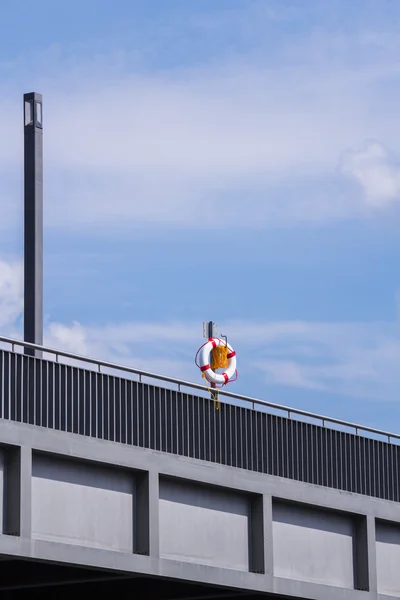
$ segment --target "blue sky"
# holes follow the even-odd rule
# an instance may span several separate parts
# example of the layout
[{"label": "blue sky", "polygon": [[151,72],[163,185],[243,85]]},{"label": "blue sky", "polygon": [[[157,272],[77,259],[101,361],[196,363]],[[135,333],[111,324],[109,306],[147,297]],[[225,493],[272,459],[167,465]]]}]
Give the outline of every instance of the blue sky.
[{"label": "blue sky", "polygon": [[400,3],[387,0],[296,0],[199,0],[195,3],[184,0],[94,0],[62,2],[57,0],[2,0],[0,7],[0,107],[1,111],[0,184],[0,332],[4,335],[21,336],[22,178],[22,93],[35,90],[44,94],[45,176],[45,302],[46,342],[51,345],[201,382],[192,358],[202,341],[202,322],[213,318],[238,352],[239,379],[230,390],[374,426],[400,431],[400,275],[399,208],[400,186],[398,97],[400,92],[399,37]]}]

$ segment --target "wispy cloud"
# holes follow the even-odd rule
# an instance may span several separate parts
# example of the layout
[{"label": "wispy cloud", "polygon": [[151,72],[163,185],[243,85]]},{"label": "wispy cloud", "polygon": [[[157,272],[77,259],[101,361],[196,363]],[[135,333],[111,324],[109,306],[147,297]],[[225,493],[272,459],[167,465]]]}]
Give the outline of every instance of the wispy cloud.
[{"label": "wispy cloud", "polygon": [[266,382],[288,387],[322,390],[327,393],[340,394],[362,398],[368,398],[383,401],[397,401],[400,382],[400,374],[397,366],[400,359],[400,329],[397,323],[302,323],[302,333],[299,335],[299,324],[287,323],[284,332],[280,324],[275,325],[282,336],[276,336],[274,342],[263,347],[262,356],[257,362],[257,367],[264,372]]},{"label": "wispy cloud", "polygon": [[372,140],[367,142],[359,148],[347,151],[343,159],[342,168],[344,173],[354,179],[361,186],[366,200],[369,205],[374,208],[383,208],[395,202],[398,202],[400,198],[400,163],[388,151],[383,145],[378,142]]},{"label": "wispy cloud", "polygon": [[[299,321],[273,322],[232,321],[221,324],[237,351],[241,379],[248,382],[245,387],[249,393],[253,376],[262,377],[267,386],[279,386],[315,390],[336,394],[383,401],[397,401],[400,382],[400,325],[396,322],[348,323],[320,322],[316,323]],[[115,322],[104,325],[54,322],[50,319],[45,330],[45,343],[49,347],[125,365],[157,373],[194,381],[198,380],[199,374],[193,362],[194,354],[201,342],[200,323],[184,321],[136,322]],[[22,305],[21,280],[21,265],[2,261],[0,265],[0,282],[1,334],[15,337],[21,337],[19,322]]]},{"label": "wispy cloud", "polygon": [[[265,385],[320,390],[328,393],[387,401],[397,400],[400,383],[400,373],[398,367],[400,359],[400,329],[396,323],[303,323],[290,322],[255,322],[225,323],[224,328],[238,352],[240,375],[250,383],[254,375],[263,375]],[[201,341],[199,323],[183,322],[177,323],[121,323],[104,327],[86,326],[79,324],[51,324],[46,334],[46,342],[54,347],[85,355],[98,356],[104,359],[190,380],[197,380],[199,375],[193,363],[194,353]]]},{"label": "wispy cloud", "polygon": [[23,272],[22,265],[19,261],[11,262],[0,259],[0,327],[6,329],[17,322],[21,314],[23,307]]},{"label": "wispy cloud", "polygon": [[[122,224],[154,222],[201,227],[239,225],[249,227],[300,221],[322,222],[363,216],[371,204],[386,206],[397,199],[395,170],[378,151],[378,145],[345,156],[346,171],[359,181],[367,194],[356,194],[337,167],[346,148],[352,148],[373,136],[383,145],[398,148],[397,107],[380,92],[382,82],[399,85],[399,72],[391,35],[309,35],[296,38],[299,45],[287,41],[279,46],[279,52],[256,57],[254,53],[225,58],[213,63],[150,71],[134,62],[128,51],[110,56],[64,57],[51,49],[51,59],[42,57],[43,73],[32,80],[45,97],[46,225],[62,229],[102,228],[112,232]],[[1,95],[0,110],[9,117],[2,124],[2,136],[9,142],[0,146],[0,163],[4,169],[0,185],[0,197],[12,199],[21,195],[21,159],[22,153],[20,83],[15,75],[6,94]],[[9,216],[1,221],[0,227],[7,227],[20,205],[3,200]],[[337,181],[334,187],[320,185],[324,179]],[[290,194],[289,182],[298,189],[298,194]],[[379,47],[379,61],[372,51]],[[202,217],[212,211],[213,219]]]}]

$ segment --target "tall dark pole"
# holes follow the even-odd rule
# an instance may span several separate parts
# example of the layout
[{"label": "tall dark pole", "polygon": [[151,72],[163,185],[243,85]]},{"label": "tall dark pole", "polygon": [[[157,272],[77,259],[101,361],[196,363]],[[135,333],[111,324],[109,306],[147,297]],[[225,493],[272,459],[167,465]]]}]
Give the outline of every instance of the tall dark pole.
[{"label": "tall dark pole", "polygon": [[[42,95],[37,93],[24,94],[24,341],[39,345],[43,345],[43,132],[42,109]],[[25,353],[34,356],[40,356],[40,352],[26,348]]]}]

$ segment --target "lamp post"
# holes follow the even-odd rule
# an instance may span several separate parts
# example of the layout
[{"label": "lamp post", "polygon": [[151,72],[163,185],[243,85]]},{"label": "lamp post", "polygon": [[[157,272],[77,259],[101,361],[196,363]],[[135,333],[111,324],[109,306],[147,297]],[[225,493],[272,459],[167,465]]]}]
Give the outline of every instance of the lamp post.
[{"label": "lamp post", "polygon": [[[43,121],[42,98],[41,94],[35,93],[24,94],[24,235],[24,341],[40,345],[43,345]],[[25,347],[25,353],[29,355],[39,357],[42,353]]]}]

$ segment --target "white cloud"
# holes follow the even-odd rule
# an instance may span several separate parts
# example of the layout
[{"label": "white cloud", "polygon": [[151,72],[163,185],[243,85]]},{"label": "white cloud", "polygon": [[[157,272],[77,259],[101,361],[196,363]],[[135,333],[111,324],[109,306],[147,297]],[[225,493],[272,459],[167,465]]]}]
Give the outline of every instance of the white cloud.
[{"label": "white cloud", "polygon": [[400,357],[400,329],[398,323],[378,323],[289,323],[265,325],[268,341],[268,332],[270,343],[264,344],[262,357],[257,361],[257,365],[265,374],[265,380],[278,385],[308,389],[315,389],[338,394],[389,401],[397,401],[400,382],[400,372],[398,368]]},{"label": "white cloud", "polygon": [[[291,321],[258,323],[242,321],[223,324],[223,330],[228,333],[238,353],[239,367],[241,380],[248,380],[246,388],[251,390],[251,382],[254,375],[263,375],[266,384],[302,389],[319,390],[324,392],[385,401],[397,401],[400,382],[400,328],[397,323],[316,323]],[[172,323],[138,323],[132,322],[95,327],[76,323],[72,325],[51,324],[46,335],[46,343],[51,346],[75,353],[92,356],[150,371],[182,378],[191,381],[199,381],[199,375],[193,361],[195,351],[202,342],[199,323],[188,322]]]},{"label": "white cloud", "polygon": [[[281,48],[274,61],[255,59],[254,54],[230,61],[152,72],[133,66],[128,59],[90,58],[72,62],[42,60],[43,75],[35,77],[35,87],[44,93],[45,108],[46,220],[48,225],[62,229],[112,228],[137,222],[156,222],[199,227],[240,225],[262,227],[275,222],[323,221],[364,215],[357,198],[341,197],[337,188],[329,193],[313,188],[314,178],[333,177],[342,151],[373,135],[390,145],[398,143],[397,106],[387,105],[378,92],[382,77],[396,83],[399,71],[394,69],[392,37],[379,39],[380,62],[371,59],[371,48],[377,44],[376,38],[322,38],[311,35],[293,53],[293,47]],[[22,144],[19,83],[15,80],[13,91],[0,96],[0,111],[9,117],[2,124],[2,134],[9,143],[0,146],[0,163],[6,171],[0,182],[0,198],[20,197]],[[366,202],[383,204],[394,198],[396,186],[394,172],[374,155],[374,174],[370,173],[363,157],[353,157],[349,169],[370,191]],[[21,204],[10,200],[6,203],[9,214],[0,225],[4,229]],[[361,49],[366,57],[355,71],[350,61]],[[287,183],[298,181],[299,193],[287,197]],[[210,212],[213,219],[203,217]]]},{"label": "white cloud", "polygon": [[17,261],[11,262],[5,261],[0,259],[0,328],[5,328],[6,330],[17,321],[21,314],[23,306],[23,268],[21,263]]},{"label": "white cloud", "polygon": [[[395,322],[347,323],[316,323],[296,321],[258,323],[246,321],[234,321],[221,324],[224,333],[228,332],[231,341],[238,353],[238,363],[241,380],[246,381],[246,393],[251,393],[252,378],[262,376],[266,385],[307,389],[383,401],[397,401],[400,384],[400,325]],[[45,331],[45,343],[48,347],[88,357],[95,358],[189,381],[199,381],[199,373],[193,362],[195,351],[201,343],[201,324],[192,322],[128,322],[89,326],[77,322],[70,324],[49,321]],[[22,308],[22,272],[20,264],[0,261],[0,335],[21,339],[21,331],[18,323]]]},{"label": "white cloud", "polygon": [[347,152],[344,157],[342,167],[344,173],[357,181],[363,190],[367,202],[371,207],[378,208],[383,208],[400,200],[400,163],[394,159],[383,145],[375,141],[368,141],[361,147]]},{"label": "white cloud", "polygon": [[[175,348],[180,347],[176,340],[174,327],[168,324],[159,325],[152,323],[123,323],[101,327],[85,326],[75,321],[72,325],[57,323],[50,323],[45,332],[44,339],[45,345],[50,348],[91,358],[97,358],[110,363],[130,367],[139,370],[161,375],[187,380],[194,380],[195,371],[191,361],[187,361],[187,354],[173,350],[168,352],[168,347]],[[76,362],[67,358],[59,359],[67,363]],[[182,332],[186,327],[181,323],[177,326]],[[181,338],[178,332],[177,337]]]},{"label": "white cloud", "polygon": [[[221,324],[220,333],[228,333],[231,341],[238,353],[241,379],[251,382],[254,375],[263,375],[266,384],[321,391],[382,400],[397,400],[400,383],[400,322],[341,323],[292,321],[271,322],[231,321]],[[181,321],[157,322],[117,322],[99,325],[87,325],[76,322],[69,324],[49,320],[45,329],[45,343],[48,347],[88,357],[97,358],[139,369],[192,381],[197,381],[199,375],[193,361],[195,351],[201,343],[201,323]],[[22,267],[21,262],[0,260],[0,335],[21,339],[20,319],[23,307],[23,290]]]}]

